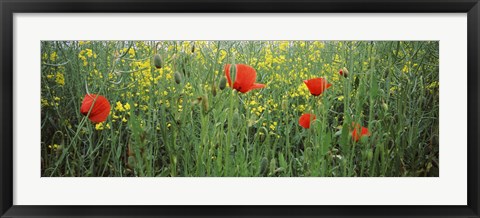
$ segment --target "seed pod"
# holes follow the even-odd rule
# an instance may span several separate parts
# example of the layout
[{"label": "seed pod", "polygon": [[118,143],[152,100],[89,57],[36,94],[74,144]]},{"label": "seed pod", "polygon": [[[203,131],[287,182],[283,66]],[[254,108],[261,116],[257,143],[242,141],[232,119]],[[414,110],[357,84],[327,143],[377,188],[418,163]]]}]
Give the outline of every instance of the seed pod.
[{"label": "seed pod", "polygon": [[174,74],[174,78],[176,83],[179,84],[182,82],[182,76],[179,72],[175,72]]},{"label": "seed pod", "polygon": [[224,90],[226,86],[226,82],[227,82],[225,77],[222,77],[220,81],[220,82],[219,86],[220,90]]},{"label": "seed pod", "polygon": [[281,105],[282,110],[286,110],[288,107],[288,101],[286,100],[282,100]]},{"label": "seed pod", "polygon": [[208,99],[207,95],[204,95],[202,99],[202,107],[205,113],[206,112],[207,112],[209,107],[208,100]]},{"label": "seed pod", "polygon": [[191,50],[192,53],[196,52],[195,51],[195,44],[193,44]]},{"label": "seed pod", "polygon": [[163,68],[162,67],[162,60],[160,55],[158,54],[157,53],[154,57],[154,64],[157,69]]},{"label": "seed pod", "polygon": [[263,157],[260,164],[260,175],[262,176],[266,176],[268,172],[268,159],[265,157]]}]

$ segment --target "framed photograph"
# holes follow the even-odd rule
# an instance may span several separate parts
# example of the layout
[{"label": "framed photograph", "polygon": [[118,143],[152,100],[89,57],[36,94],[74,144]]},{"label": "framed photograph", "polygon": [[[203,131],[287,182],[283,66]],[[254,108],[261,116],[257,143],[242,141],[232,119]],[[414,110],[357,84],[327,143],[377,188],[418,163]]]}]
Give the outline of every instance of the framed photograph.
[{"label": "framed photograph", "polygon": [[479,217],[478,168],[479,162],[478,135],[479,11],[478,0],[386,1],[291,1],[271,0],[250,2],[240,1],[74,1],[1,1],[1,41],[2,121],[0,170],[0,217],[110,217],[115,216],[138,217],[308,217],[364,217],[371,216],[414,217]]}]

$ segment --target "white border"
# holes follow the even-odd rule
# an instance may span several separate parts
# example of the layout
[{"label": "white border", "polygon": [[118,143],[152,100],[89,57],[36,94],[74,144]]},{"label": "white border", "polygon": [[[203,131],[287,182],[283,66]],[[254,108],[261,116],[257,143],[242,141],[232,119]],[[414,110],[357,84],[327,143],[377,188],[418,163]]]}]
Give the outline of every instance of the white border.
[{"label": "white border", "polygon": [[[96,205],[218,204],[222,205],[249,204],[344,205],[466,205],[467,187],[467,132],[467,14],[133,14],[14,14],[14,200],[14,205]],[[435,178],[40,178],[40,68],[40,40],[110,40],[114,39],[133,40],[249,40],[440,40],[440,151],[440,178]]]}]

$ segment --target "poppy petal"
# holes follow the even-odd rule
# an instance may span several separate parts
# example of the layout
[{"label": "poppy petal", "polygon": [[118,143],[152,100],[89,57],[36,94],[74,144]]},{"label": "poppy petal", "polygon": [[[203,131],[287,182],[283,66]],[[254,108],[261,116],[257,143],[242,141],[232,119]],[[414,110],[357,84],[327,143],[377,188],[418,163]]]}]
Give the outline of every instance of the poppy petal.
[{"label": "poppy petal", "polygon": [[359,141],[361,137],[366,136],[370,136],[370,132],[369,132],[368,128],[364,127],[359,124],[352,122],[353,131],[351,132],[352,136],[352,139],[356,142],[358,142]]},{"label": "poppy petal", "polygon": [[316,116],[312,114],[303,114],[299,119],[299,125],[306,129],[310,128],[311,121],[315,120],[316,118]]},{"label": "poppy petal", "polygon": [[369,133],[368,128],[364,127],[362,127],[361,134],[361,136],[370,136],[370,131]]},{"label": "poppy petal", "polygon": [[327,88],[331,87],[331,84],[327,83],[326,79],[322,78],[313,78],[315,79],[305,80],[304,81],[304,82],[307,87],[312,95],[317,96],[323,93]]},{"label": "poppy petal", "polygon": [[254,83],[251,88],[252,89],[258,89],[266,87],[266,85],[264,84]]},{"label": "poppy petal", "polygon": [[235,81],[233,85],[233,88],[243,93],[247,92],[252,89],[253,84],[255,83],[256,77],[256,73],[255,69],[247,65],[241,64],[236,64],[237,74]]},{"label": "poppy petal", "polygon": [[111,107],[108,101],[104,96],[92,94],[87,94],[84,98],[83,102],[82,103],[80,111],[83,115],[87,115],[90,110],[89,118],[92,122],[97,123],[102,122],[106,120],[110,112]]}]

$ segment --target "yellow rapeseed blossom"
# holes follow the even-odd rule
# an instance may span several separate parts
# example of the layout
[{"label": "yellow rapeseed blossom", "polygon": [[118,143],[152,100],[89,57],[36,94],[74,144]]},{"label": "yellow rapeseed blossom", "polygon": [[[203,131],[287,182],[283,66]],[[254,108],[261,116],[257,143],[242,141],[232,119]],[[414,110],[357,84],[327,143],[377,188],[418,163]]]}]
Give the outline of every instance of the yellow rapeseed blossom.
[{"label": "yellow rapeseed blossom", "polygon": [[129,103],[127,103],[123,106],[125,110],[130,110],[130,108],[131,108]]},{"label": "yellow rapeseed blossom", "polygon": [[289,42],[287,41],[282,41],[279,45],[279,47],[281,51],[285,51],[289,46]]},{"label": "yellow rapeseed blossom", "polygon": [[58,144],[54,144],[52,145],[48,145],[48,149],[49,148],[53,150],[56,150],[60,148],[61,146]]},{"label": "yellow rapeseed blossom", "polygon": [[427,89],[427,91],[428,89],[430,93],[433,93],[433,91],[439,88],[439,82],[437,81],[435,81],[431,83],[426,87]]},{"label": "yellow rapeseed blossom", "polygon": [[52,52],[50,55],[50,59],[52,62],[58,59],[56,58],[58,57],[56,52]]},{"label": "yellow rapeseed blossom", "polygon": [[93,55],[93,51],[90,49],[85,49],[86,52],[85,52],[88,57],[92,57]]},{"label": "yellow rapeseed blossom", "polygon": [[110,125],[108,123],[104,125],[104,122],[100,122],[102,123],[98,123],[95,125],[95,129],[99,131],[101,131],[105,129],[110,129]]},{"label": "yellow rapeseed blossom", "polygon": [[65,81],[63,73],[57,73],[55,79],[55,81],[58,85],[63,86],[65,83]]},{"label": "yellow rapeseed blossom", "polygon": [[125,111],[125,110],[121,102],[119,101],[116,102],[115,110],[122,112]]},{"label": "yellow rapeseed blossom", "polygon": [[42,98],[41,101],[41,105],[42,107],[46,107],[50,105],[49,104],[48,100]]},{"label": "yellow rapeseed blossom", "polygon": [[274,122],[270,124],[269,128],[273,131],[275,130],[278,123],[276,122]]}]

